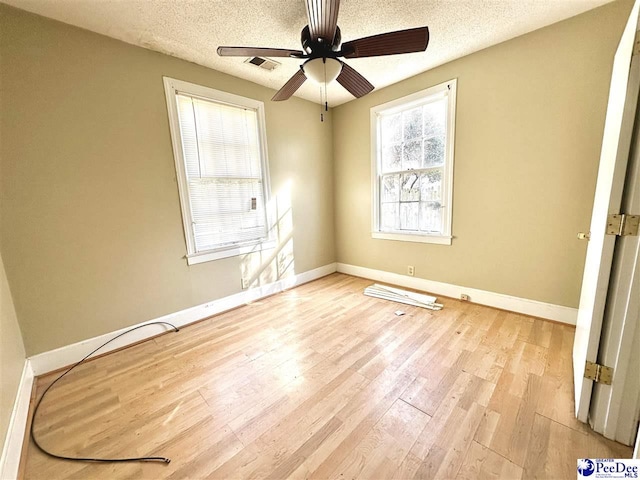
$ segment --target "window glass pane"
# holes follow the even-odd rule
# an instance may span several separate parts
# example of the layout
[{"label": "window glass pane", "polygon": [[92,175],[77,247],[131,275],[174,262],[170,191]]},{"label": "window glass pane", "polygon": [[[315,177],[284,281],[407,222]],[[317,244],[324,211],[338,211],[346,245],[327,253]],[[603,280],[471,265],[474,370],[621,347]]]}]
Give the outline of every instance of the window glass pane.
[{"label": "window glass pane", "polygon": [[447,98],[442,99],[428,104],[424,106],[423,114],[424,122],[424,133],[425,137],[434,136],[441,136],[445,135],[445,126],[447,103]]},{"label": "window glass pane", "polygon": [[438,233],[442,231],[442,209],[440,203],[436,202],[420,202],[419,223],[419,229],[425,232]]},{"label": "window glass pane", "polygon": [[381,206],[380,222],[380,226],[382,230],[388,231],[397,230],[399,227],[399,217],[398,213],[399,209],[399,203],[383,203]]},{"label": "window glass pane", "polygon": [[381,194],[381,200],[383,203],[390,202],[399,202],[399,191],[400,177],[399,173],[394,175],[386,175],[382,177]]},{"label": "window glass pane", "polygon": [[404,174],[403,173],[402,178],[400,194],[400,201],[418,201],[420,198],[420,184],[418,174],[414,173]]},{"label": "window glass pane", "polygon": [[400,230],[418,230],[418,214],[419,202],[409,202],[407,203],[400,203]]},{"label": "window glass pane", "polygon": [[394,145],[384,146],[382,150],[382,172],[393,171],[397,171],[401,169],[401,162],[402,144],[400,143]]},{"label": "window glass pane", "polygon": [[422,153],[422,141],[417,140],[415,141],[407,142],[404,144],[403,155],[403,159],[402,166],[403,170],[413,169],[421,167]]},{"label": "window glass pane", "polygon": [[445,158],[445,142],[444,137],[433,137],[429,138],[424,141],[424,165],[428,167],[429,166],[441,165],[444,164]]},{"label": "window glass pane", "polygon": [[420,178],[420,201],[441,201],[442,197],[442,169],[439,169],[421,173]]},{"label": "window glass pane", "polygon": [[385,115],[381,116],[381,140],[383,145],[386,145],[400,142],[402,139],[402,122],[401,113],[391,115]]},{"label": "window glass pane", "polygon": [[403,125],[403,137],[404,141],[416,139],[422,137],[422,107],[418,107],[402,113]]}]

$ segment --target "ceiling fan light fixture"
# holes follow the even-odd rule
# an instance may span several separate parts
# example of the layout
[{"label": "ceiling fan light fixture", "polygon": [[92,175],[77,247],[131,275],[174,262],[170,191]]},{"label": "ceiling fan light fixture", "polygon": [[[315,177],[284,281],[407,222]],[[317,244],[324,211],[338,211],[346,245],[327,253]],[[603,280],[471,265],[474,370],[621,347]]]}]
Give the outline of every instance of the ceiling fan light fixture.
[{"label": "ceiling fan light fixture", "polygon": [[342,64],[339,60],[332,58],[323,58],[319,57],[308,60],[302,67],[306,77],[320,84],[329,83],[336,79],[342,71]]}]

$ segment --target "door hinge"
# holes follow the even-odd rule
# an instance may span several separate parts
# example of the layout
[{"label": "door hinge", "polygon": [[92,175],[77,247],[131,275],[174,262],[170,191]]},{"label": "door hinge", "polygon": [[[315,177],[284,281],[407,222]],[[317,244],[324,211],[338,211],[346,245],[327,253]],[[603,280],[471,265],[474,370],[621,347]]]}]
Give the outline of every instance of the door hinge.
[{"label": "door hinge", "polygon": [[640,215],[618,214],[609,214],[607,220],[606,235],[631,236],[638,236],[640,221]]},{"label": "door hinge", "polygon": [[586,361],[585,366],[585,370],[584,377],[592,380],[598,383],[602,383],[607,385],[611,385],[613,374],[613,368],[604,366],[599,364],[588,361]]}]

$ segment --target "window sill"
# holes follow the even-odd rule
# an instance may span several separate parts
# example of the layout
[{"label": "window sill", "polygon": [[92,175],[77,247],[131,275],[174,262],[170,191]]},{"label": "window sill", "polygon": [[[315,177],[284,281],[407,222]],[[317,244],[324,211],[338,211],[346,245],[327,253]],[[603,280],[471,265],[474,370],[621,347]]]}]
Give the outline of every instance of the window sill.
[{"label": "window sill", "polygon": [[261,242],[235,246],[233,247],[196,253],[187,255],[186,257],[188,265],[192,265],[221,259],[275,248],[277,243],[274,239]]},{"label": "window sill", "polygon": [[427,235],[404,233],[373,232],[372,233],[372,238],[376,239],[391,240],[412,242],[419,243],[428,243],[444,245],[452,245],[452,236],[434,235]]}]

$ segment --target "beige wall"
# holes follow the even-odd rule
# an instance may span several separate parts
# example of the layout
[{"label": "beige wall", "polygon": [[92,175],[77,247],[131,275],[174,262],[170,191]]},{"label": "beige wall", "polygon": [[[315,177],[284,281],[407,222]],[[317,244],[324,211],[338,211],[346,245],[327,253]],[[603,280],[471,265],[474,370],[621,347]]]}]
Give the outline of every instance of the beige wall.
[{"label": "beige wall", "polygon": [[[29,356],[241,291],[241,271],[247,271],[247,258],[236,257],[188,267],[183,257],[186,253],[162,79],[168,76],[265,101],[272,191],[275,195],[291,185],[294,266],[296,274],[334,262],[332,133],[331,118],[320,124],[317,105],[299,99],[277,104],[268,101],[275,91],[200,66],[0,5],[3,101],[0,123],[2,136],[1,157],[2,255]],[[261,279],[273,279],[274,273],[267,273]]]},{"label": "beige wall", "polygon": [[25,362],[25,350],[5,272],[4,265],[0,255],[0,452],[2,452],[18,388]]},{"label": "beige wall", "polygon": [[[578,231],[588,231],[604,123],[612,59],[632,2],[617,2],[476,53],[368,95],[334,110],[334,146],[337,261],[406,275],[406,265],[414,265],[417,277],[572,307],[578,306],[586,244],[575,237]],[[453,78],[458,78],[453,209],[453,245],[445,246],[371,239],[371,205],[370,108]]]},{"label": "beige wall", "polygon": [[[7,279],[3,259],[0,253],[0,453],[4,449],[8,428],[25,363],[25,350],[21,332],[16,315],[11,293]],[[0,113],[4,110],[2,90],[3,86],[0,80]],[[2,178],[2,165],[0,161],[0,183]],[[0,234],[2,230],[1,213],[0,208]],[[3,141],[2,135],[0,135],[0,148]]]}]

